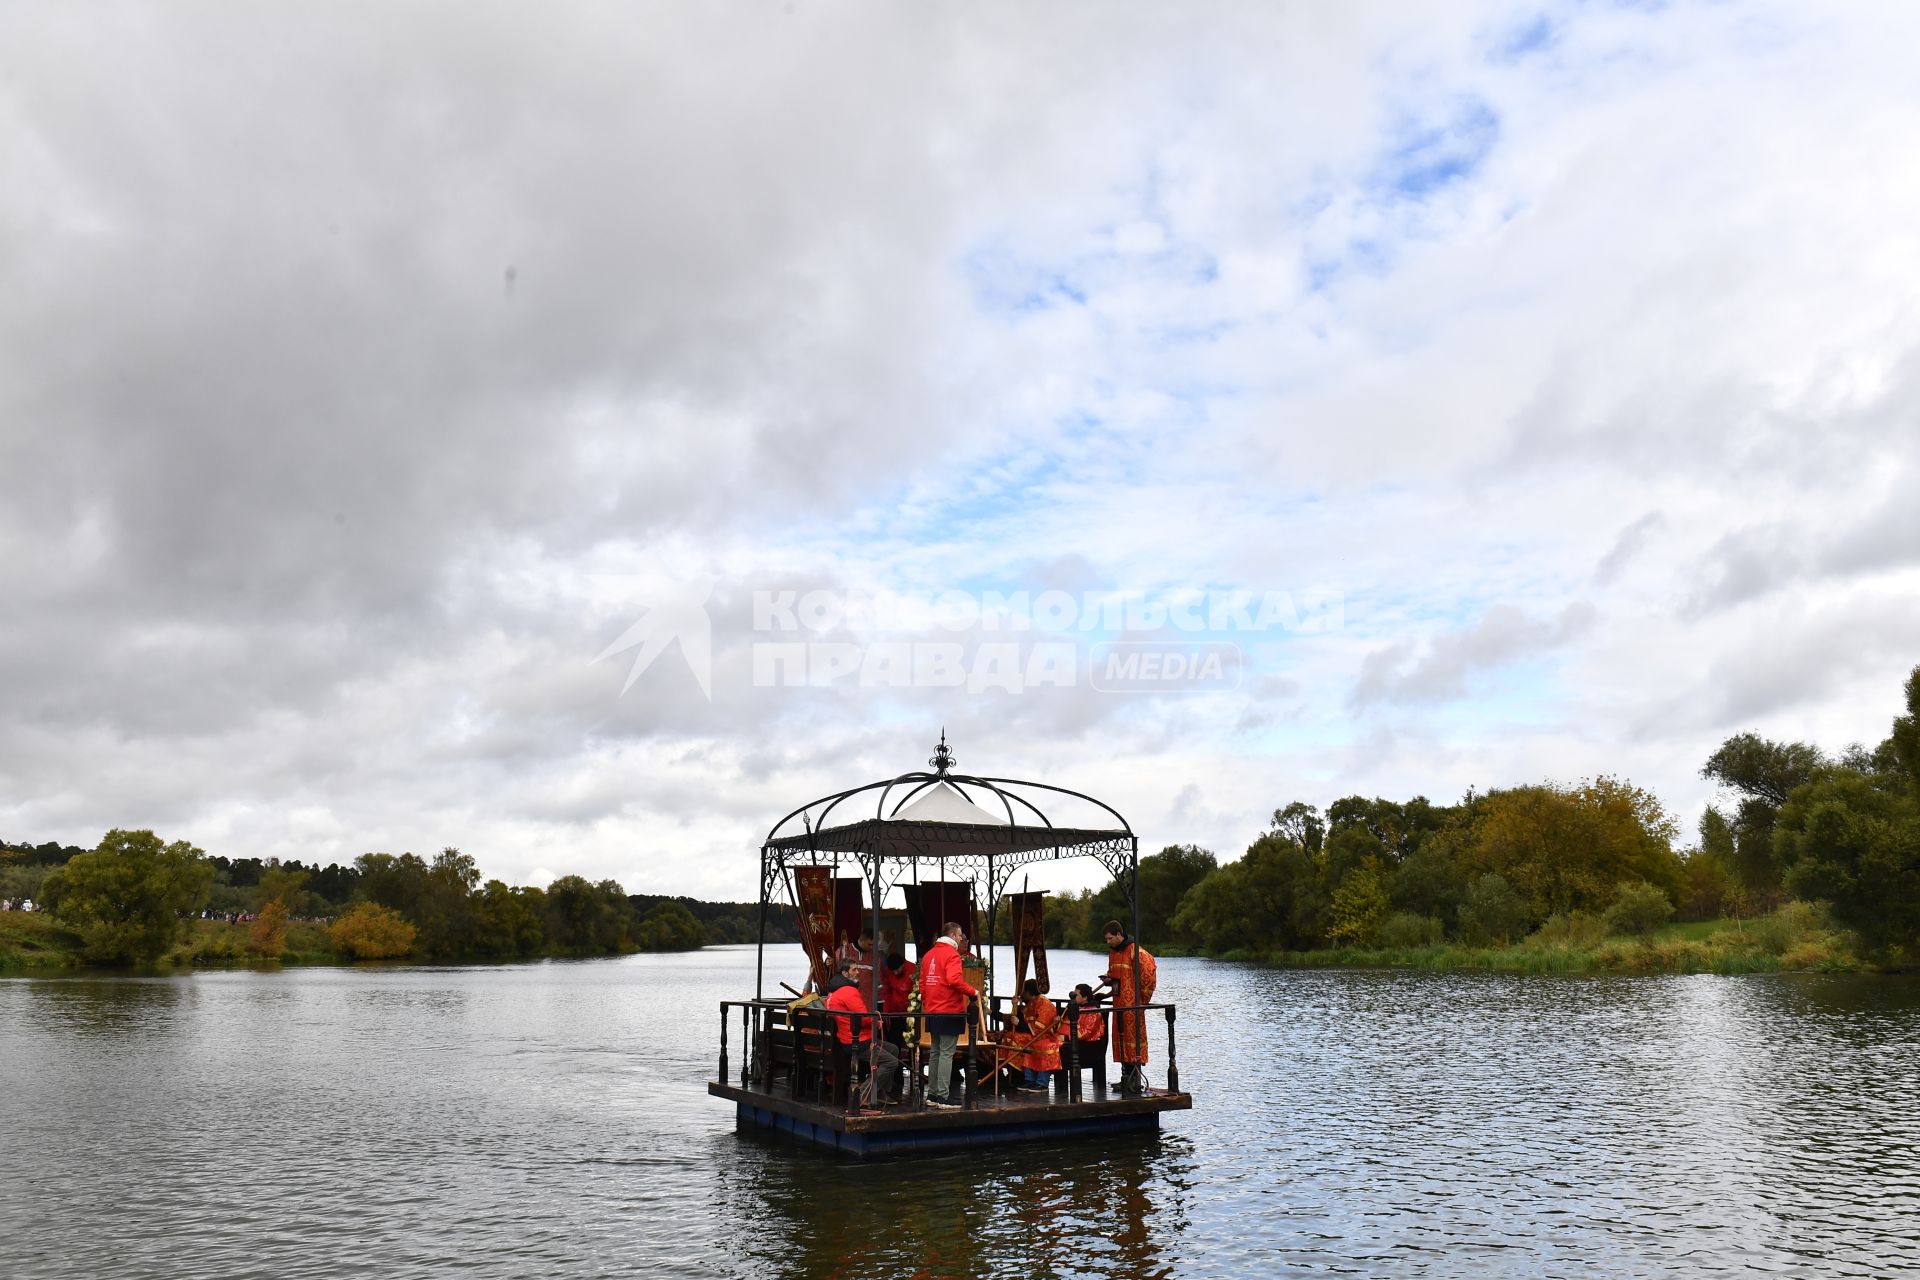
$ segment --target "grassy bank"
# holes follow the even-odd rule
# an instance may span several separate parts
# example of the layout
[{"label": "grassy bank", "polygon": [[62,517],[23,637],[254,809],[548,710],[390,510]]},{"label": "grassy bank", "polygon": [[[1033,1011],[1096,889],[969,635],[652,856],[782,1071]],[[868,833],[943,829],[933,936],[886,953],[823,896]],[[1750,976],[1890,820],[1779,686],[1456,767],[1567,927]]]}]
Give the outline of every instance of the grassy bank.
[{"label": "grassy bank", "polygon": [[[298,920],[288,922],[279,951],[265,954],[254,949],[251,924],[194,918],[182,935],[148,970],[250,966],[265,964],[352,964],[356,959],[335,949],[326,925]],[[83,937],[59,924],[47,913],[0,912],[0,974],[96,967],[110,969],[123,968],[118,965],[94,965],[85,955]],[[531,960],[546,956],[579,958],[575,953],[553,952],[509,957],[460,957],[459,963],[489,960]],[[423,962],[427,957],[418,953],[393,957],[400,961]]]},{"label": "grassy bank", "polygon": [[[249,925],[216,920],[193,920],[187,934],[161,957],[156,968],[174,968],[269,963],[344,963],[331,946],[325,926],[316,923],[290,922],[281,951],[274,955],[260,955],[249,948]],[[47,913],[0,912],[0,972],[33,972],[87,967],[81,935],[59,924]]]},{"label": "grassy bank", "polygon": [[189,936],[170,949],[161,959],[160,965],[179,967],[274,961],[285,963],[341,963],[345,960],[335,952],[325,925],[300,921],[289,921],[281,951],[274,955],[260,955],[249,949],[250,925],[214,920],[194,920]]},{"label": "grassy bank", "polygon": [[1640,936],[1608,936],[1599,919],[1588,917],[1557,918],[1526,939],[1505,947],[1469,947],[1453,943],[1408,947],[1355,947],[1299,952],[1235,952],[1223,957],[1289,967],[1407,968],[1434,971],[1476,970],[1521,973],[1758,973],[1787,971],[1848,972],[1870,970],[1851,935],[1835,928],[1822,912],[1797,902],[1769,916],[1746,920],[1730,919],[1671,925]]},{"label": "grassy bank", "polygon": [[81,937],[62,927],[48,914],[38,912],[0,911],[0,972],[30,971],[65,968],[80,964]]},{"label": "grassy bank", "polygon": [[[1822,911],[1796,902],[1767,917],[1673,924],[1638,937],[1608,936],[1599,919],[1581,916],[1557,918],[1531,936],[1510,946],[1473,948],[1455,943],[1407,947],[1354,947],[1297,952],[1232,951],[1218,958],[1300,968],[1342,967],[1531,973],[1756,973],[1790,971],[1849,972],[1870,970],[1851,935],[1834,927]],[[290,922],[281,952],[268,957],[249,949],[249,925],[195,919],[188,934],[162,957],[160,968],[214,967],[275,962],[293,964],[343,963],[320,924]],[[31,972],[85,967],[81,937],[43,913],[0,912],[0,972]],[[1170,946],[1162,954],[1181,954]]]}]

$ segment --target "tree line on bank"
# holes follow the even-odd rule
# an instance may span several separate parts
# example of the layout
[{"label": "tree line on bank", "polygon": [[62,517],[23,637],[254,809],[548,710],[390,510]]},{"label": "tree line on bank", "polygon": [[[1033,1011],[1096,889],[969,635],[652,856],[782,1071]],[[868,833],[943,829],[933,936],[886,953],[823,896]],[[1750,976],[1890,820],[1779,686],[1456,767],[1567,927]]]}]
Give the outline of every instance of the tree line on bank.
[{"label": "tree line on bank", "polygon": [[[1651,793],[1611,776],[1568,785],[1545,782],[1467,795],[1454,805],[1348,796],[1322,810],[1299,801],[1285,805],[1239,859],[1224,864],[1196,846],[1169,846],[1139,864],[1142,940],[1211,955],[1256,955],[1337,948],[1496,947],[1557,930],[1562,937],[1644,933],[1667,921],[1762,915],[1795,902],[1817,904],[1874,955],[1902,964],[1920,957],[1920,666],[1905,684],[1905,710],[1881,744],[1829,754],[1814,745],[1739,734],[1727,739],[1701,768],[1731,799],[1703,813],[1697,845],[1676,850],[1677,825]],[[166,844],[149,831],[111,831],[95,849],[0,844],[0,899],[34,898],[83,937],[89,960],[143,964],[169,952],[198,914],[251,915],[247,951],[281,955],[290,922],[330,916],[324,945],[340,957],[445,959],[599,955],[754,940],[758,907],[625,893],[617,883],[566,875],[544,889],[482,879],[472,858],[450,847],[434,857],[366,853],[349,866],[210,857],[183,841]],[[1048,908],[1048,943],[1099,950],[1102,922],[1127,917],[1124,887],[1110,882],[1103,890],[1055,898]],[[790,910],[769,912],[769,941],[798,941]]]},{"label": "tree line on bank", "polygon": [[[1468,795],[1453,805],[1347,796],[1325,809],[1297,802],[1284,806],[1239,859],[1221,865],[1212,853],[1192,846],[1170,846],[1139,864],[1141,931],[1145,942],[1214,955],[1253,955],[1344,948],[1413,948],[1451,942],[1473,947],[1502,947],[1542,930],[1588,937],[1645,933],[1668,921],[1760,916],[1797,901],[1818,905],[1878,958],[1907,963],[1920,956],[1920,666],[1905,682],[1905,712],[1877,748],[1852,746],[1835,756],[1802,742],[1774,742],[1748,732],[1727,739],[1701,769],[1732,797],[1702,814],[1697,845],[1676,850],[1677,825],[1652,794],[1618,778],[1602,777],[1570,785],[1545,782]],[[1056,900],[1050,906],[1050,942],[1098,948],[1101,921],[1125,915],[1125,889],[1115,881],[1100,891]]]},{"label": "tree line on bank", "polygon": [[[194,934],[194,921],[209,917],[248,925],[244,942],[220,933],[203,941],[189,958],[214,959],[280,955],[288,949],[288,930],[324,921],[321,946],[344,958],[504,959],[678,950],[754,939],[759,915],[755,904],[709,903],[687,898],[628,894],[617,882],[564,875],[543,889],[483,879],[473,858],[452,847],[428,860],[414,854],[364,853],[350,865],[305,866],[300,862],[209,856],[185,841],[166,842],[150,831],[113,830],[91,851],[69,846],[0,844],[0,900],[31,900],[81,937],[85,959],[97,963],[150,964]],[[769,939],[794,941],[790,920],[769,919]]]}]

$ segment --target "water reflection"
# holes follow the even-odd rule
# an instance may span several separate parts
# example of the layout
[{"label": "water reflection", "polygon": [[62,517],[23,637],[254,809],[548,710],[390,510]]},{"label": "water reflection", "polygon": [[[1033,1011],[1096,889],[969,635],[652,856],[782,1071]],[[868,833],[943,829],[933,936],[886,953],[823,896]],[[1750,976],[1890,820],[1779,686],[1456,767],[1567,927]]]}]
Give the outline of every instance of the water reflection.
[{"label": "water reflection", "polygon": [[851,1162],[733,1133],[732,1106],[706,1096],[718,1002],[751,989],[752,949],[588,964],[0,980],[0,1135],[10,1162],[0,1186],[0,1269],[11,1280],[191,1273],[338,1276],[347,1239],[357,1267],[383,1277],[474,1275],[1070,1276],[1887,1274],[1920,1270],[1920,981],[1885,977],[1583,978],[1272,971],[1194,960],[1164,960],[1160,987],[1181,1005],[1182,1076],[1198,1107],[1168,1116],[1162,1134]]},{"label": "water reflection", "polygon": [[932,1156],[899,1156],[855,1164],[767,1137],[742,1137],[719,1155],[714,1214],[729,1225],[724,1249],[732,1275],[775,1275],[813,1280],[853,1276],[1164,1277],[1176,1274],[1189,1220],[1187,1201],[1195,1179],[1194,1149],[1186,1139],[1171,1135],[1124,1135],[1105,1140],[1042,1143]]},{"label": "water reflection", "polygon": [[194,988],[178,980],[155,978],[68,978],[17,984],[35,996],[19,1005],[18,1015],[46,1034],[117,1038],[165,1038],[184,1010],[194,1002]]}]

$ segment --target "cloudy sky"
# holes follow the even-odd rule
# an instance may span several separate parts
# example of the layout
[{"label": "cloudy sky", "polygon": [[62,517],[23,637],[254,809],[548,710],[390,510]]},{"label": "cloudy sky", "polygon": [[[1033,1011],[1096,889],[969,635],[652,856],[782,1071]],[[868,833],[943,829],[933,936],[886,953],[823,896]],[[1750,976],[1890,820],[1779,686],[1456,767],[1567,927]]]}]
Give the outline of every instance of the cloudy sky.
[{"label": "cloudy sky", "polygon": [[[1698,764],[1739,729],[1839,745],[1882,737],[1920,640],[1920,7],[1894,2],[888,5],[22,4],[0,11],[0,838],[94,843],[108,826],[147,826],[221,854],[328,860],[457,844],[505,880],[614,876],[632,889],[750,898],[755,844],[770,822],[814,794],[919,766],[944,724],[965,768],[1052,780],[1114,799],[1144,840],[1240,851],[1278,804],[1620,774],[1656,790],[1689,829],[1709,795]],[[1226,645],[1230,678],[1194,688],[1095,688],[1102,644]],[[1276,605],[1250,628],[1154,629],[1153,606],[1212,594]],[[912,644],[960,645],[962,683],[880,660]],[[1008,680],[1005,644],[1026,663],[1042,644],[1070,645],[1069,679]],[[1081,604],[1079,621],[1021,617],[1020,593]],[[806,688],[769,646],[797,644],[817,665]],[[1118,630],[1087,601],[1140,601]],[[819,606],[790,632],[780,600]]]}]

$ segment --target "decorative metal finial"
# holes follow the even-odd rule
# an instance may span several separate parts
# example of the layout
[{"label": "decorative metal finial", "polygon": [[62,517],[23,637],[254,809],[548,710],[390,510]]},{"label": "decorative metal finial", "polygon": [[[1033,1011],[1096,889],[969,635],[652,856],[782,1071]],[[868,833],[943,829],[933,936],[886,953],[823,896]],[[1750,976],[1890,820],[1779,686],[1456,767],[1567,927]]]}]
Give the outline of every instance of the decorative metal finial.
[{"label": "decorative metal finial", "polygon": [[935,753],[928,763],[933,766],[939,776],[944,777],[957,761],[951,752],[947,743],[943,726],[938,744]]}]

